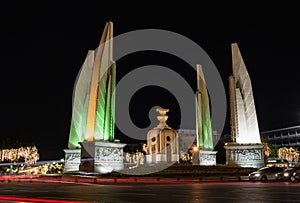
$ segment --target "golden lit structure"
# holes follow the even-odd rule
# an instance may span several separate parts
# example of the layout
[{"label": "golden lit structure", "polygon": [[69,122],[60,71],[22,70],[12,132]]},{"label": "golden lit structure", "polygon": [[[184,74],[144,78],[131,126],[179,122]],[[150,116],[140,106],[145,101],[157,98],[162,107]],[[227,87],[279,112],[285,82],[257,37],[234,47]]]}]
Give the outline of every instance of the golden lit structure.
[{"label": "golden lit structure", "polygon": [[172,163],[177,162],[179,159],[178,144],[178,135],[177,131],[173,129],[166,124],[168,117],[166,114],[170,110],[168,109],[163,109],[159,108],[155,110],[160,114],[157,117],[159,124],[153,129],[148,132],[147,137],[147,145],[149,149],[148,152],[149,154],[146,155],[146,162],[149,163],[159,163],[163,162]]},{"label": "golden lit structure", "polygon": [[0,150],[0,162],[11,162],[20,161],[20,159],[23,159],[25,163],[35,163],[39,160],[40,156],[39,156],[37,147],[35,146],[26,146],[28,147],[24,147],[9,149],[4,149]]}]

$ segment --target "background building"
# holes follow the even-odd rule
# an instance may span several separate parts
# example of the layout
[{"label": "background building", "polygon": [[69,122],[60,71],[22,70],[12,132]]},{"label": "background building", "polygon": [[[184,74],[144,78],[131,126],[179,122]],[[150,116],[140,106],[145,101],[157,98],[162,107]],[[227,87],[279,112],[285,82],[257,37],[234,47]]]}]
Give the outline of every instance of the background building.
[{"label": "background building", "polygon": [[261,131],[261,135],[262,141],[268,143],[268,144],[278,148],[283,147],[289,147],[300,148],[300,125],[296,125],[298,126],[294,126],[285,128],[276,129],[268,131],[262,132]]}]

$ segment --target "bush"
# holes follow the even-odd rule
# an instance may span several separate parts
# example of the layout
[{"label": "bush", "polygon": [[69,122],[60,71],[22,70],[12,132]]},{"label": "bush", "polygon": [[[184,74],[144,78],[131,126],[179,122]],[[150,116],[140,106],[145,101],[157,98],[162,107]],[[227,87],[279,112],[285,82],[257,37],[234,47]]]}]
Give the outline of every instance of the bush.
[{"label": "bush", "polygon": [[252,172],[258,170],[255,168],[247,168],[235,166],[220,165],[214,166],[205,166],[191,165],[179,164],[175,164],[167,168],[164,168],[154,173],[146,174],[152,166],[154,170],[155,169],[159,169],[159,164],[151,166],[142,165],[136,168],[132,169],[124,169],[119,172],[114,172],[100,175],[103,177],[128,177],[135,176],[139,173],[141,177],[174,177],[183,176],[187,177],[202,176],[243,176],[247,175]]}]

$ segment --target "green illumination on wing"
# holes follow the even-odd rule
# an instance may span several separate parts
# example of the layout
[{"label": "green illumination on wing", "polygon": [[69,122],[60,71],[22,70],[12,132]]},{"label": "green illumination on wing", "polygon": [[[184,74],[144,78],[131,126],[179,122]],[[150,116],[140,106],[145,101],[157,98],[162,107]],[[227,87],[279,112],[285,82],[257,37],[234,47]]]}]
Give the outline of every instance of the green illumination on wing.
[{"label": "green illumination on wing", "polygon": [[100,61],[100,74],[98,80],[98,85],[97,104],[96,108],[95,129],[95,140],[112,141],[114,140],[114,128],[115,98],[114,93],[116,82],[116,67],[115,63],[112,59],[112,36],[113,32],[112,27],[112,23],[108,23],[105,35],[103,37],[104,42],[100,48],[102,48],[101,56]]},{"label": "green illumination on wing", "polygon": [[209,99],[207,90],[205,85],[205,90],[203,90],[202,96],[203,106],[202,111],[203,109],[203,136],[204,142],[203,147],[206,149],[213,149],[212,132],[211,119],[210,112]]},{"label": "green illumination on wing", "polygon": [[73,102],[72,117],[69,138],[68,147],[69,149],[76,148],[80,148],[80,146],[77,142],[81,142],[84,140],[84,136],[86,125],[87,114],[89,94],[90,88],[90,83],[94,58],[94,51],[89,51],[86,58],[84,63],[78,75],[75,85],[73,95]]},{"label": "green illumination on wing", "polygon": [[109,86],[108,93],[109,91],[109,96],[107,99],[107,103],[110,105],[107,105],[106,111],[106,115],[109,115],[106,120],[106,128],[104,129],[107,129],[106,132],[104,139],[105,140],[113,141],[114,139],[115,122],[114,118],[115,114],[115,95],[116,77],[116,67],[114,62],[111,67],[111,71],[109,81]]},{"label": "green illumination on wing", "polygon": [[79,142],[99,140],[106,141],[114,141],[114,125],[115,103],[116,68],[115,63],[112,58],[113,45],[112,47],[113,26],[112,22],[107,22],[101,38],[99,47],[94,51],[90,51],[82,67],[75,85],[73,97],[73,105],[72,118],[68,145],[69,149],[80,147]]},{"label": "green illumination on wing", "polygon": [[107,80],[108,76],[107,71],[102,77],[99,83],[98,84],[98,90],[97,103],[96,112],[95,131],[95,140],[104,140],[105,129],[106,111],[106,106],[107,104],[106,99],[108,95],[107,94]]},{"label": "green illumination on wing", "polygon": [[198,147],[203,147],[203,132],[202,127],[203,129],[202,120],[202,111],[201,98],[201,94],[202,93],[198,92],[196,94],[197,107],[196,111],[197,115],[197,143]]},{"label": "green illumination on wing", "polygon": [[200,65],[197,65],[197,98],[196,96],[197,102],[197,143],[198,147],[199,147],[212,150],[213,149],[212,130],[211,121],[210,110],[209,101],[209,97],[206,85],[204,78],[204,73],[203,75],[202,69]]},{"label": "green illumination on wing", "polygon": [[116,68],[115,63],[113,63],[106,73],[104,73],[99,83],[98,90],[97,107],[96,118],[95,135],[95,139],[98,140],[109,141],[113,141],[114,139],[114,125],[115,103],[115,97],[114,90],[115,92],[116,74]]}]

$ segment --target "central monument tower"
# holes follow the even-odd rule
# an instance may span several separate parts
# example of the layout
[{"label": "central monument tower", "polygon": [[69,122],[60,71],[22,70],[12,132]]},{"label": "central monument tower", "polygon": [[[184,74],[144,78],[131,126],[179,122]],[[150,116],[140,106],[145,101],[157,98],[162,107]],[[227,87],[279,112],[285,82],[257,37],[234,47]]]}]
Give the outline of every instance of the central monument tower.
[{"label": "central monument tower", "polygon": [[156,117],[159,122],[159,123],[156,127],[150,130],[147,134],[147,145],[149,148],[149,152],[146,156],[146,161],[148,164],[165,163],[174,163],[179,161],[178,142],[178,132],[167,125],[167,121],[168,117],[166,114],[170,110],[168,109],[157,108],[156,111],[160,114]]},{"label": "central monument tower", "polygon": [[68,147],[65,151],[65,171],[74,171],[78,170],[94,172],[105,173],[115,170],[119,170],[123,169],[123,147],[126,145],[114,142],[114,134],[115,98],[116,74],[116,65],[112,58],[113,52],[113,22],[107,22],[104,29],[98,49],[89,51],[77,79],[74,90],[73,97],[73,108]]}]

